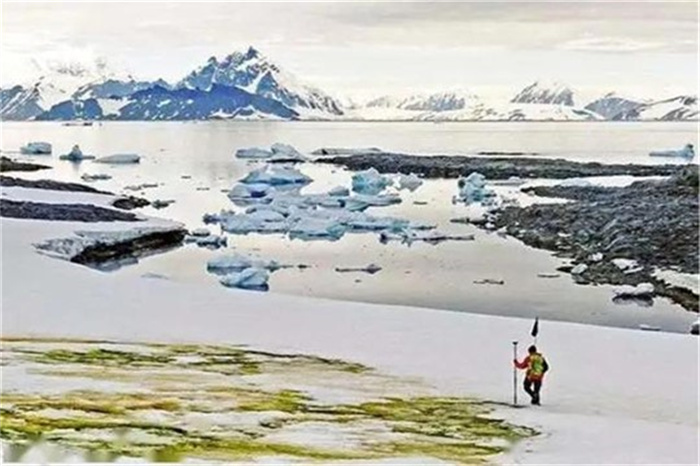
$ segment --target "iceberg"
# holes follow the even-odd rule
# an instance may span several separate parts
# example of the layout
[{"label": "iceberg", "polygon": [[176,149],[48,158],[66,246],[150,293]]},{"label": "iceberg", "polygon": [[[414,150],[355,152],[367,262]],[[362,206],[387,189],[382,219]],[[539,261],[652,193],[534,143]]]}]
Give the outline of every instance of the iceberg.
[{"label": "iceberg", "polygon": [[312,240],[327,240],[334,241],[339,239],[344,235],[346,228],[339,221],[332,219],[327,219],[307,217],[298,220],[289,230],[289,235],[291,239]]},{"label": "iceberg", "polygon": [[288,185],[300,184],[301,185],[309,183],[313,180],[296,169],[282,166],[267,166],[263,168],[254,170],[241,180],[242,183],[247,184]]},{"label": "iceberg", "polygon": [[96,163],[113,164],[133,164],[140,163],[140,157],[138,154],[128,153],[124,153],[120,154],[115,154],[107,156],[101,157],[95,160]]},{"label": "iceberg", "polygon": [[207,270],[212,273],[224,275],[233,272],[239,272],[249,268],[259,268],[273,271],[279,269],[280,265],[275,261],[268,261],[243,255],[238,253],[222,256],[211,259],[207,263]]},{"label": "iceberg", "polygon": [[20,147],[20,153],[27,155],[37,155],[52,154],[52,147],[50,143],[38,141],[39,142],[29,142],[24,146]]},{"label": "iceberg", "polygon": [[84,155],[80,148],[77,144],[72,147],[71,151],[67,154],[60,155],[59,160],[66,160],[75,162],[79,162],[83,160],[92,159],[96,157],[89,155]]},{"label": "iceberg", "polygon": [[694,147],[691,143],[685,145],[683,149],[677,150],[653,151],[648,154],[654,157],[678,157],[682,158],[691,159],[695,157]]},{"label": "iceberg", "polygon": [[352,190],[358,193],[375,195],[380,193],[386,187],[391,185],[392,181],[389,177],[381,175],[375,168],[370,168],[370,169],[353,174],[352,179]]},{"label": "iceberg", "polygon": [[[254,183],[252,184],[238,184],[229,191],[228,196],[232,201],[243,200],[249,200],[254,199],[259,200],[263,200],[274,191],[273,187],[267,184]],[[268,203],[271,199],[267,199]]]},{"label": "iceberg", "polygon": [[284,216],[278,213],[279,218],[274,218],[270,215],[276,212],[270,211],[264,214],[261,210],[247,214],[237,214],[227,215],[220,218],[221,228],[227,232],[237,234],[246,234],[255,232],[262,233],[284,233],[288,231],[289,225]]},{"label": "iceberg", "polygon": [[459,196],[459,200],[467,204],[478,203],[485,205],[492,204],[495,196],[494,192],[486,188],[486,181],[485,176],[477,172],[473,172],[466,177],[458,179]]},{"label": "iceberg", "polygon": [[337,186],[328,191],[328,195],[330,196],[337,197],[347,197],[350,195],[350,191],[348,188],[341,186]]},{"label": "iceberg", "polygon": [[269,274],[267,270],[260,268],[250,267],[238,272],[231,273],[220,278],[220,283],[227,287],[232,287],[250,290],[268,291],[269,287],[268,282],[269,278]]},{"label": "iceberg", "polygon": [[272,156],[269,158],[269,162],[274,163],[297,163],[306,162],[307,158],[291,145],[279,143],[274,143],[271,147]]},{"label": "iceberg", "polygon": [[270,158],[273,154],[272,152],[265,149],[259,148],[244,148],[238,149],[235,153],[235,158],[248,159],[253,159],[262,160]]},{"label": "iceberg", "polygon": [[407,189],[412,192],[422,185],[423,181],[415,174],[412,173],[408,175],[400,174],[398,178],[398,189],[400,190]]}]

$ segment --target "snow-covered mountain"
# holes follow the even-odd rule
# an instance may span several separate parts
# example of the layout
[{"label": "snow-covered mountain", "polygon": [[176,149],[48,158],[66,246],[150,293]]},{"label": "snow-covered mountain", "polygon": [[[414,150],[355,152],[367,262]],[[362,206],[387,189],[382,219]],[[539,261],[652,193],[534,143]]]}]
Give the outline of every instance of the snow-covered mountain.
[{"label": "snow-covered mountain", "polygon": [[91,119],[160,121],[179,120],[200,120],[216,118],[261,119],[278,119],[289,120],[298,119],[299,114],[275,100],[250,93],[237,87],[214,84],[208,90],[182,88],[174,89],[158,86],[138,91],[128,96],[119,98],[90,98],[83,100],[69,100],[54,106],[48,111],[38,116],[37,120],[62,120]]},{"label": "snow-covered mountain", "polygon": [[623,97],[613,92],[611,92],[602,97],[591,102],[585,106],[585,109],[596,113],[607,119],[619,119],[618,116],[626,114],[633,111],[644,104],[642,101]]},{"label": "snow-covered mountain", "polygon": [[665,121],[688,120],[698,120],[698,100],[697,96],[681,95],[672,98],[645,103],[625,111],[619,113],[612,117],[613,120],[658,120]]},{"label": "snow-covered mountain", "polygon": [[457,110],[461,110],[478,104],[479,99],[476,95],[466,91],[447,91],[445,92],[426,94],[417,94],[404,97],[384,96],[369,101],[365,106],[369,108],[393,108],[412,111],[437,112]]},{"label": "snow-covered mountain", "polygon": [[512,103],[529,104],[548,104],[574,106],[574,91],[566,85],[557,82],[549,83],[541,81],[537,81],[526,87],[515,96],[511,101]]},{"label": "snow-covered mountain", "polygon": [[188,89],[209,90],[213,85],[234,86],[250,93],[276,100],[295,112],[308,118],[332,118],[344,115],[343,107],[339,101],[317,88],[302,82],[293,75],[283,70],[251,46],[245,53],[235,52],[219,60],[215,57],[210,57],[205,64],[190,73],[175,86]]}]

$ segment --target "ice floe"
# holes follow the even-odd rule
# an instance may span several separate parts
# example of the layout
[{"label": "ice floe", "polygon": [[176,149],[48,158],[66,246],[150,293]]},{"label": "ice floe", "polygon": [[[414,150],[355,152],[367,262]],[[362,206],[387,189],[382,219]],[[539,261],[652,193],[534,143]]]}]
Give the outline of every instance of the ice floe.
[{"label": "ice floe", "polygon": [[302,185],[310,183],[312,179],[298,170],[285,166],[267,166],[254,170],[247,174],[241,181],[243,184],[262,184],[275,185],[298,184]]},{"label": "ice floe", "polygon": [[382,175],[374,168],[370,168],[370,169],[358,172],[352,175],[352,190],[355,192],[365,194],[378,194],[393,183],[390,177]]},{"label": "ice floe", "polygon": [[235,253],[217,257],[209,260],[207,263],[207,270],[212,273],[221,275],[225,275],[234,272],[240,272],[248,268],[252,268],[265,269],[271,271],[281,268],[281,265],[275,261],[268,261],[258,258],[245,255],[239,253]]},{"label": "ice floe", "polygon": [[52,153],[52,148],[51,143],[39,141],[34,142],[30,142],[20,148],[20,153],[27,155],[43,155]]},{"label": "ice floe", "polygon": [[405,174],[400,174],[398,177],[398,189],[401,190],[406,189],[412,192],[422,185],[423,181],[415,174],[412,173],[407,175]]},{"label": "ice floe", "polygon": [[95,160],[96,163],[111,164],[133,164],[140,163],[140,157],[138,154],[130,153],[122,153],[120,154],[115,154],[102,157]]},{"label": "ice floe", "polygon": [[226,275],[220,278],[220,283],[225,286],[251,290],[267,291],[269,288],[268,282],[269,278],[269,273],[266,269],[251,267],[238,272],[234,272]]},{"label": "ice floe", "polygon": [[685,145],[682,149],[678,150],[671,150],[653,151],[649,153],[650,156],[657,157],[678,157],[682,158],[691,159],[695,156],[694,147],[691,143]]}]

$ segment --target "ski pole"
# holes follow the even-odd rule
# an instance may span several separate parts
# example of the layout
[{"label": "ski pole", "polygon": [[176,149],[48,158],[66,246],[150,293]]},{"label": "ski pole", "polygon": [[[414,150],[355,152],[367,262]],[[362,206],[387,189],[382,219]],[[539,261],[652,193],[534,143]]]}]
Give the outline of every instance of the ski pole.
[{"label": "ski pole", "polygon": [[[513,405],[516,406],[518,405],[517,396],[517,368],[513,364]],[[518,342],[513,340],[513,357],[514,361],[517,360],[517,348]]]}]

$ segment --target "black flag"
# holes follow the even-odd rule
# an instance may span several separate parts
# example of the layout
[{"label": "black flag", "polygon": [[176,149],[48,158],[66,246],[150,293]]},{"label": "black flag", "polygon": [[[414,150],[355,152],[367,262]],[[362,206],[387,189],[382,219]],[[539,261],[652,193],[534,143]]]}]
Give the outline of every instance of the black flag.
[{"label": "black flag", "polygon": [[532,337],[536,337],[538,334],[539,328],[539,324],[538,317],[537,317],[534,323],[531,331],[531,335]]}]

